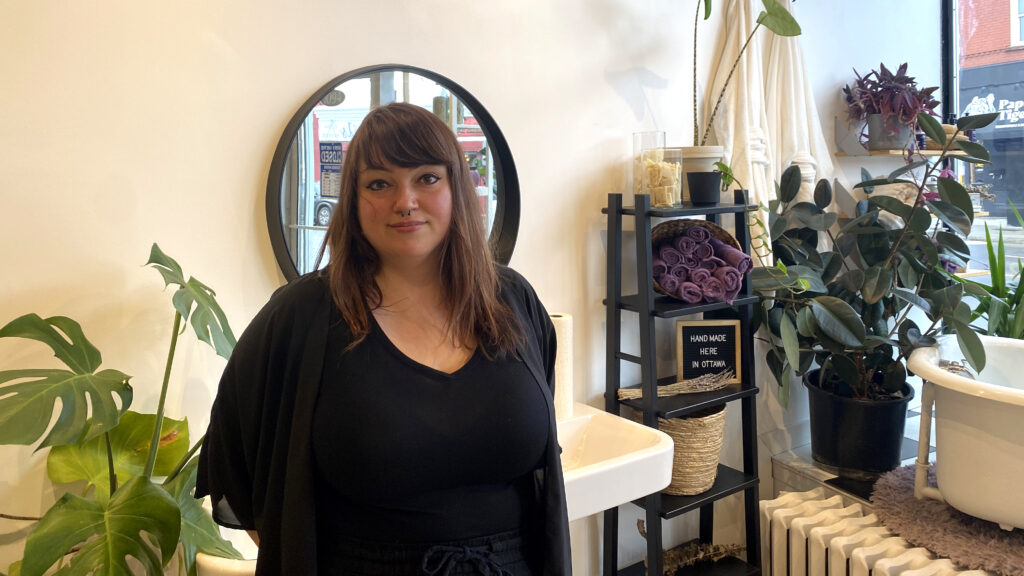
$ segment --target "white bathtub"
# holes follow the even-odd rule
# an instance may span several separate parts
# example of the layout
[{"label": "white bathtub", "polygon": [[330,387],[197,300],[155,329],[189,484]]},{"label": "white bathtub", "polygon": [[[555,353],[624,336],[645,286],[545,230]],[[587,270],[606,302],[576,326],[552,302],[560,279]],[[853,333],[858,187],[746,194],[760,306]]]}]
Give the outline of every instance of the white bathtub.
[{"label": "white bathtub", "polygon": [[[981,336],[987,359],[985,368],[974,380],[948,371],[939,365],[941,360],[966,363],[954,337],[944,337],[937,347],[917,349],[910,357],[907,367],[924,380],[922,393],[921,442],[917,464],[915,495],[943,500],[964,513],[997,523],[1004,529],[1024,528],[1024,340]],[[927,487],[926,480],[932,405],[933,401],[936,427],[935,454],[938,489]]]}]

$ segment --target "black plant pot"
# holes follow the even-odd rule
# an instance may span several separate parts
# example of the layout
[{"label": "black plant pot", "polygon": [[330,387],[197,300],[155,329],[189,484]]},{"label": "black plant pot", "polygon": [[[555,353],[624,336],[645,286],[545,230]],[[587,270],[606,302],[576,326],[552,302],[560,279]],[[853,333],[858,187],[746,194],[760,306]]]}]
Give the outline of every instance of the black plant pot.
[{"label": "black plant pot", "polygon": [[914,390],[908,384],[904,384],[904,397],[890,400],[872,401],[837,396],[818,387],[819,370],[812,370],[805,375],[803,381],[808,391],[810,415],[812,457],[816,465],[839,476],[860,480],[872,480],[900,465],[902,444],[908,403],[914,396]]},{"label": "black plant pot", "polygon": [[719,203],[720,199],[721,179],[721,172],[689,172],[687,175],[690,198],[690,202],[695,205],[713,205]]}]

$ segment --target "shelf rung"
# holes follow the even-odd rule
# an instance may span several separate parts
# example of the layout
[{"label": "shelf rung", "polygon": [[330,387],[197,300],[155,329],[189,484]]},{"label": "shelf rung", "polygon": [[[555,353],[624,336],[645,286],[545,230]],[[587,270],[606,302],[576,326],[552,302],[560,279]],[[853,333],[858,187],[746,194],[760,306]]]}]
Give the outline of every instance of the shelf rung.
[{"label": "shelf rung", "polygon": [[[674,396],[658,397],[658,416],[664,418],[677,418],[713,406],[756,395],[759,391],[757,387],[745,386],[737,383],[728,385],[721,389],[715,391],[680,394]],[[621,404],[626,405],[636,410],[643,410],[643,398],[620,400]],[[639,388],[639,386],[631,386],[627,388]],[[667,380],[675,381],[674,377]]]},{"label": "shelf rung", "polygon": [[[658,512],[661,517],[667,519],[692,511],[730,495],[757,486],[759,481],[756,475],[749,475],[719,463],[716,480],[709,490],[693,496],[678,496],[661,493],[661,508]],[[636,505],[642,507],[644,498],[632,502]]]},{"label": "shelf rung", "polygon": [[642,360],[639,356],[634,355],[622,352],[620,352],[616,354],[617,359],[628,361],[636,364],[640,364]]}]

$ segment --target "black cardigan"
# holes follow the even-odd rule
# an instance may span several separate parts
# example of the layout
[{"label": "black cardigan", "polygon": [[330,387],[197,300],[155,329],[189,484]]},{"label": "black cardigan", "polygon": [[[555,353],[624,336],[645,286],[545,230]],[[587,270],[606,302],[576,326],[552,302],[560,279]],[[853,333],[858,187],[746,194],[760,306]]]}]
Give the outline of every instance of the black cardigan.
[{"label": "black cardigan", "polygon": [[[260,538],[256,575],[316,575],[317,542],[313,463],[310,437],[313,412],[317,399],[325,353],[332,303],[326,277],[317,272],[301,277],[276,292],[241,335],[222,377],[200,457],[195,497],[212,496],[215,521],[235,529],[257,530]],[[522,276],[510,269],[499,266],[502,299],[510,306],[527,336],[525,344],[516,349],[543,392],[548,410],[549,433],[544,468],[536,473],[537,496],[544,509],[541,525],[527,531],[527,536],[538,535],[543,539],[544,575],[571,575],[571,562],[565,494],[557,441],[553,402],[555,347],[554,328],[535,292]]]}]

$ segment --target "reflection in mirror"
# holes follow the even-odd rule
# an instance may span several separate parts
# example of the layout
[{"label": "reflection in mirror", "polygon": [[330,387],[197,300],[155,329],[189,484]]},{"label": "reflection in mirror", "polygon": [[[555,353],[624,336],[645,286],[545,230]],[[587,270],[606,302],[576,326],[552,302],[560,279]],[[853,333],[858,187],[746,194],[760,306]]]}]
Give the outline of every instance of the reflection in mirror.
[{"label": "reflection in mirror", "polygon": [[[360,69],[333,80],[315,93],[295,115],[283,134],[274,157],[268,182],[267,211],[268,225],[276,258],[288,280],[316,269],[330,218],[335,210],[340,189],[341,169],[352,137],[367,113],[375,107],[395,101],[412,103],[432,111],[453,130],[469,164],[480,202],[480,216],[489,235],[492,249],[498,262],[507,263],[510,259],[518,228],[519,208],[518,185],[514,165],[504,138],[486,111],[469,93],[451,81],[429,71],[405,66],[386,65]],[[327,264],[329,253],[319,260],[321,267]]]}]

